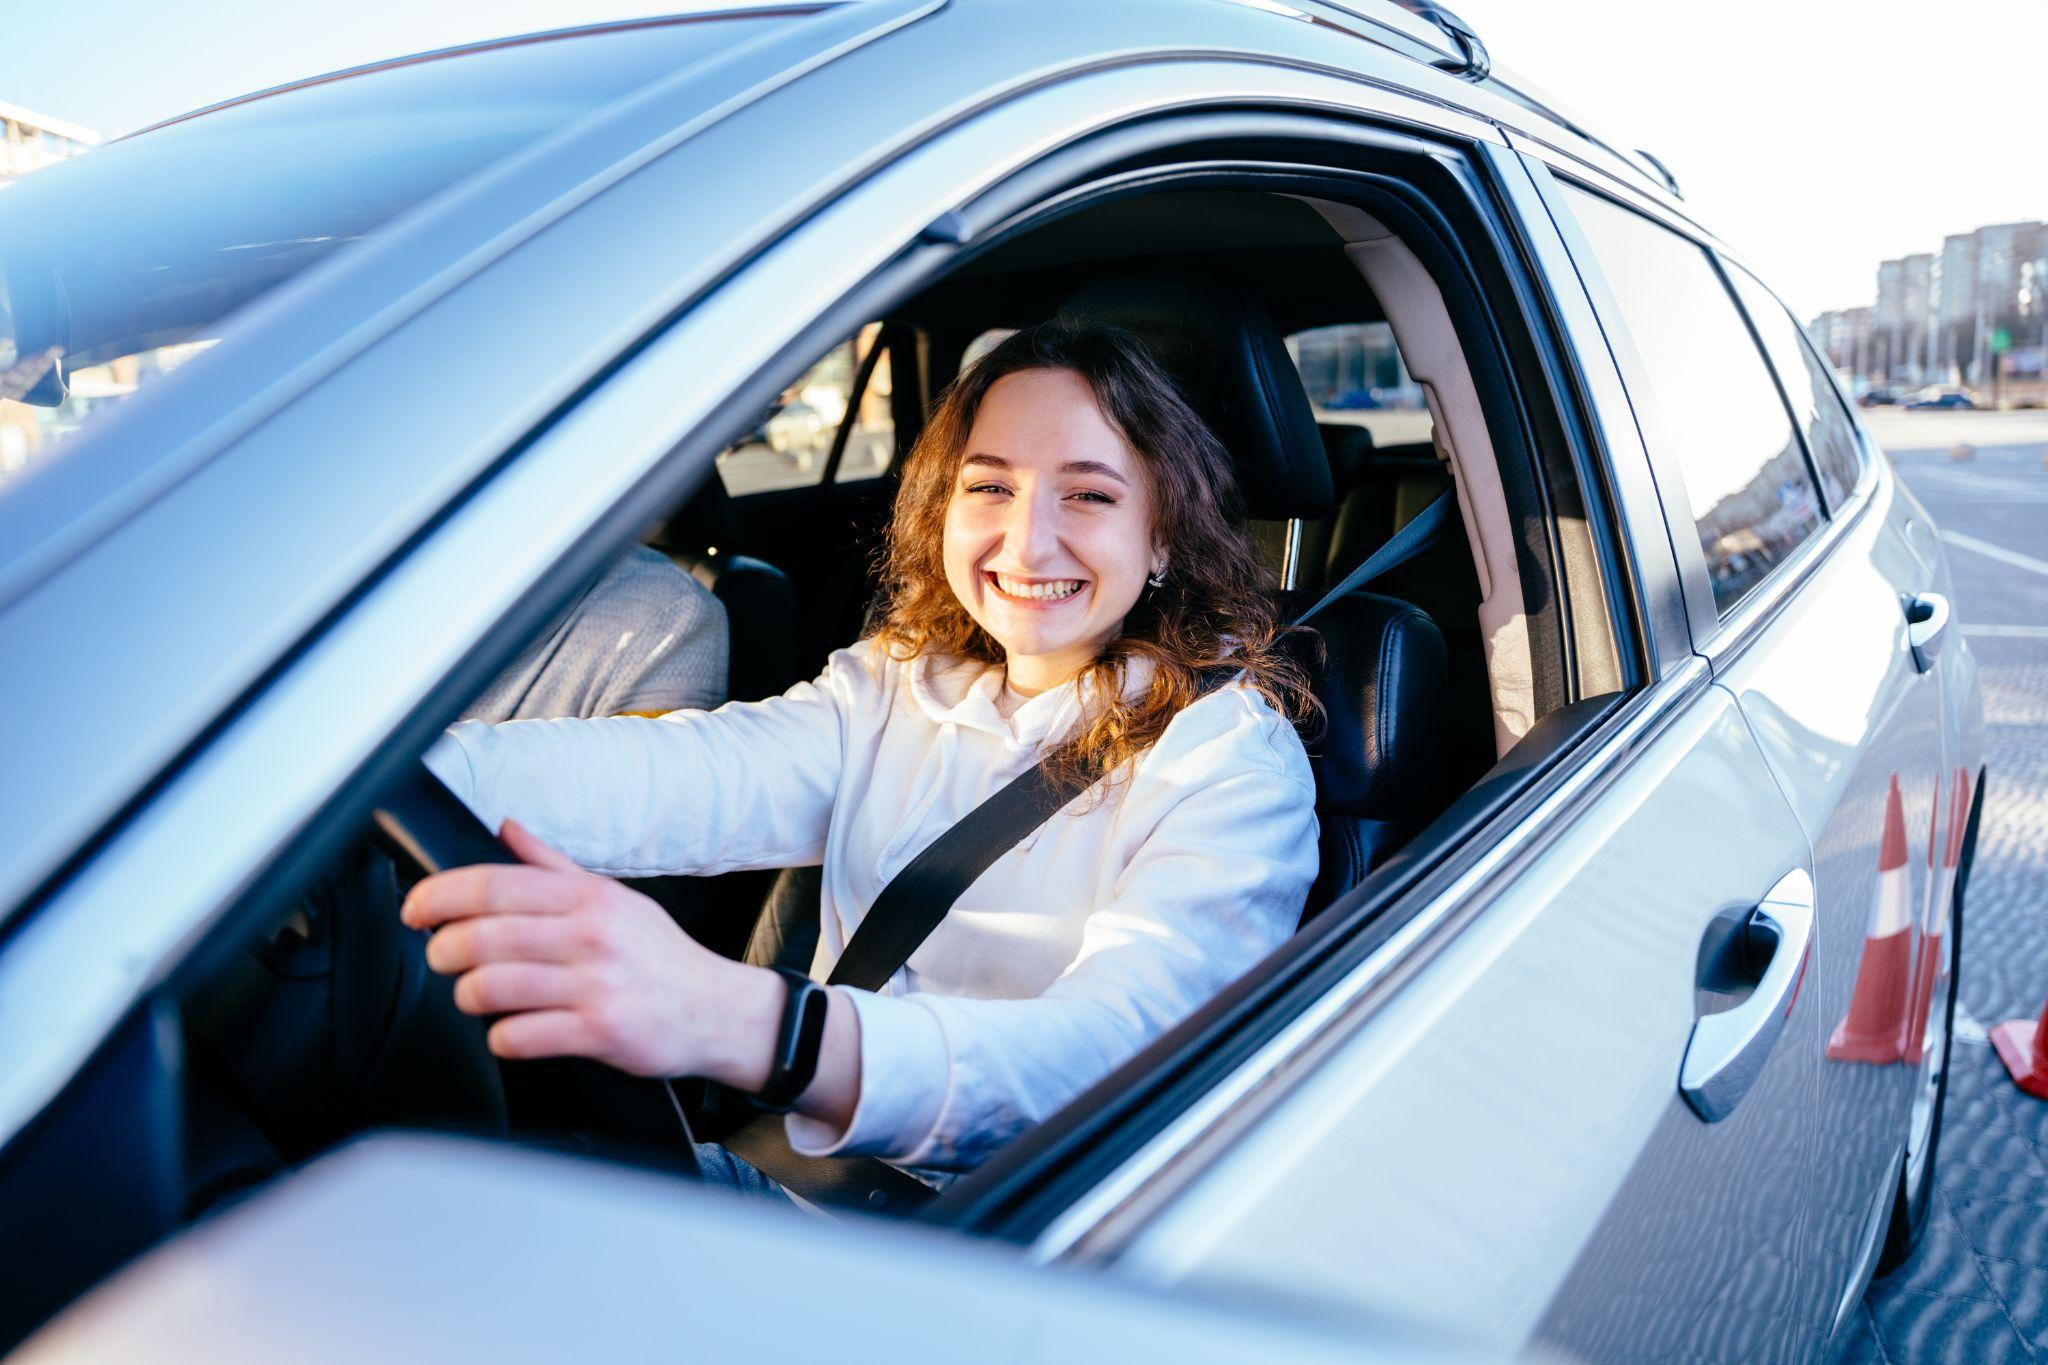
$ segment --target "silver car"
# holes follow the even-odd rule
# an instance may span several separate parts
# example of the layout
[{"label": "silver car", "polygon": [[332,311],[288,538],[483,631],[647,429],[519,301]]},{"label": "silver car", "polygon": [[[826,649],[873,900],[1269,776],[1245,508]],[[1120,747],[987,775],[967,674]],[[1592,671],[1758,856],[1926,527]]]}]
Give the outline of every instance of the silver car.
[{"label": "silver car", "polygon": [[[425,55],[230,101],[25,177],[0,192],[0,419],[28,460],[0,489],[0,1059],[0,1338],[36,1360],[131,1356],[649,1353],[695,1335],[938,1359],[997,1336],[1019,1357],[1419,1352],[1395,1320],[1495,1353],[1729,1360],[1820,1358],[1873,1274],[1908,1256],[1926,1217],[1939,1134],[1963,900],[1984,780],[1982,705],[1939,540],[1795,321],[1650,158],[1611,147],[1489,63],[1480,39],[1443,11],[1354,0],[863,0],[601,26]],[[727,604],[735,697],[776,692],[856,635],[895,461],[970,346],[1063,308],[1118,318],[1154,337],[1232,444],[1276,593],[1321,612],[1329,727],[1315,742],[1324,866],[1296,937],[1241,981],[941,1196],[880,1218],[777,1219],[651,1175],[452,1137],[363,1137],[342,1093],[336,1154],[228,1193],[203,1182],[225,1124],[267,1102],[209,1081],[194,1031],[245,965],[291,933],[299,889],[350,856],[442,726],[620,552],[638,539],[691,570]],[[761,453],[720,455],[849,338],[861,355],[833,370],[846,417],[811,477],[721,484]],[[741,953],[761,885],[692,886],[706,939]],[[466,1338],[427,1308],[424,1287],[502,1300]]]}]

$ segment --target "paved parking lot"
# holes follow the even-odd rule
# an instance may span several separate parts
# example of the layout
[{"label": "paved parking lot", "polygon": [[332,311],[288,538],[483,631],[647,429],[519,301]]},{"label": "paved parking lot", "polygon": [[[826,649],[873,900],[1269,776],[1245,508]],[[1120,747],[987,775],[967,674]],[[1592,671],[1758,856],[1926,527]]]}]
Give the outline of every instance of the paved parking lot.
[{"label": "paved parking lot", "polygon": [[[2048,994],[2048,465],[2048,413],[1884,413],[1870,423],[1904,479],[1931,512],[1947,541],[1961,623],[1980,664],[1987,712],[1989,784],[1965,921],[1956,1037],[1933,1220],[1915,1261],[1871,1289],[1838,1362],[2026,1361],[2048,1352],[2048,1102],[2028,1098],[2011,1084],[1984,1033],[2002,1019],[2038,1015]],[[1974,447],[1969,459],[1950,458],[1959,442]]]}]

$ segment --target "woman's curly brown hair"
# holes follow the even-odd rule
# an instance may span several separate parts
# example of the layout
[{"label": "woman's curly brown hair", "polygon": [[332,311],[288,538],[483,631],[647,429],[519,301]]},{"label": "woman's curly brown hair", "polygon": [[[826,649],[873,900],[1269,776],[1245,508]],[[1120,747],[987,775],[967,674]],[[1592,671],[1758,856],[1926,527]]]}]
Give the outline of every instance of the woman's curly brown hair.
[{"label": "woman's curly brown hair", "polygon": [[[1147,587],[1124,621],[1123,630],[1081,673],[1082,695],[1095,698],[1082,729],[1042,760],[1054,779],[1077,791],[1104,774],[1113,780],[1163,733],[1175,714],[1208,691],[1239,676],[1280,714],[1299,725],[1321,715],[1304,669],[1281,642],[1295,628],[1282,626],[1263,586],[1230,455],[1135,335],[1117,326],[1058,317],[1008,336],[965,369],[946,390],[908,457],[882,555],[882,589],[870,619],[871,634],[899,661],[926,654],[1003,663],[1003,648],[974,621],[948,586],[943,563],[944,520],[979,405],[997,380],[1039,368],[1070,371],[1087,382],[1102,413],[1137,456],[1153,494],[1158,540],[1166,559],[1163,587]],[[1127,668],[1141,657],[1155,666],[1148,689],[1126,697]]]}]

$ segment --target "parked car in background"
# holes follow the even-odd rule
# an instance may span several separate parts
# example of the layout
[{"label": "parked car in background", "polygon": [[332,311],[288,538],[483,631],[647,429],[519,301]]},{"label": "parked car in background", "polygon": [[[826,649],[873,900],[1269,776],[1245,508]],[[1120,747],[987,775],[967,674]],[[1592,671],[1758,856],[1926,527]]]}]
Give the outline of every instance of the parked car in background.
[{"label": "parked car in background", "polygon": [[801,401],[793,401],[783,407],[766,423],[765,430],[769,446],[794,464],[800,471],[809,472],[821,459],[831,442],[836,425],[828,427],[817,409]]},{"label": "parked car in background", "polygon": [[1903,407],[1909,411],[1956,409],[1974,409],[1977,405],[1974,395],[1963,389],[1945,386],[1930,386],[1917,391],[1903,401]]},{"label": "parked car in background", "polygon": [[1895,405],[1903,400],[1909,391],[1900,386],[1879,383],[1871,385],[1856,397],[1857,406],[1865,408]]},{"label": "parked car in background", "polygon": [[[875,0],[634,21],[422,55],[223,104],[18,179],[0,197],[0,406],[40,421],[82,372],[184,348],[0,485],[0,827],[0,1340],[33,1361],[268,1354],[305,1360],[761,1349],[950,1359],[980,1341],[1027,1357],[1427,1358],[1423,1337],[1598,1360],[1824,1359],[1872,1275],[1905,1259],[1927,1224],[1985,747],[1982,702],[1941,542],[1793,316],[1665,182],[1490,66],[1471,31],[1372,0],[1189,4],[1184,0]],[[1292,612],[1338,586],[1422,515],[1413,556],[1323,608],[1325,730],[1313,737],[1323,860],[1298,933],[1244,978],[938,1195],[825,1220],[690,1189],[681,1134],[659,1089],[641,1171],[512,1147],[503,1073],[476,1061],[474,1034],[406,1031],[419,983],[364,967],[388,922],[303,909],[337,875],[392,876],[375,839],[432,790],[418,756],[614,557],[651,545],[725,603],[737,698],[776,694],[859,633],[902,454],[976,342],[1066,308],[1150,338],[1232,449],[1273,594]],[[1318,328],[1385,325],[1431,411],[1400,444],[1314,412],[1285,344]],[[730,493],[716,471],[779,395],[830,383],[844,424],[874,422],[861,467]],[[706,944],[743,953],[767,886],[743,873],[682,886],[673,910]],[[290,992],[315,992],[327,1027],[304,1034],[221,1026]],[[395,1093],[380,1080],[408,1068],[449,1083]]]}]

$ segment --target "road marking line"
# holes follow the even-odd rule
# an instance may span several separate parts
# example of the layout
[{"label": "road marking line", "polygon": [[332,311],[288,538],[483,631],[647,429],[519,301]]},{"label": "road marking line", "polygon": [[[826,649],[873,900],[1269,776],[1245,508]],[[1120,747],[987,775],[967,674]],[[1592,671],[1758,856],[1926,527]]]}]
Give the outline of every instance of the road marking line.
[{"label": "road marking line", "polygon": [[2026,625],[1964,625],[1963,630],[1964,636],[1992,638],[2048,639],[2048,626]]},{"label": "road marking line", "polygon": [[2033,558],[1959,532],[1950,531],[1943,533],[1942,539],[1948,543],[2009,565],[2048,577],[2048,562]]},{"label": "road marking line", "polygon": [[1955,1008],[1952,1029],[1952,1035],[1956,1041],[1968,1043],[1983,1044],[1990,1042],[1988,1033],[1978,1021],[1957,1001]]}]

